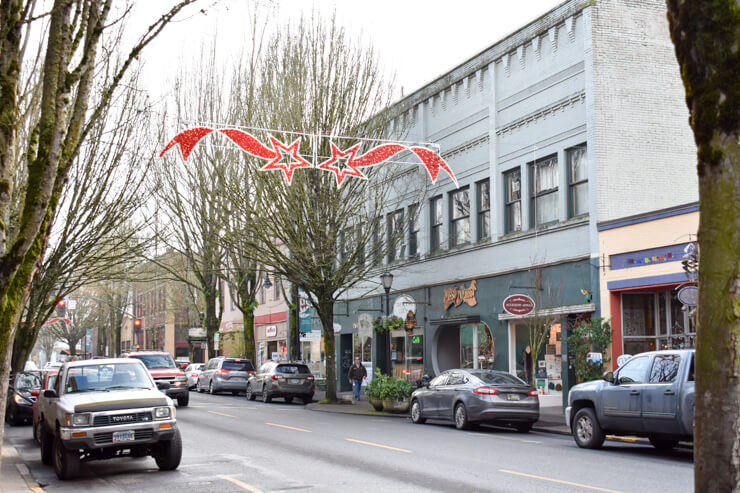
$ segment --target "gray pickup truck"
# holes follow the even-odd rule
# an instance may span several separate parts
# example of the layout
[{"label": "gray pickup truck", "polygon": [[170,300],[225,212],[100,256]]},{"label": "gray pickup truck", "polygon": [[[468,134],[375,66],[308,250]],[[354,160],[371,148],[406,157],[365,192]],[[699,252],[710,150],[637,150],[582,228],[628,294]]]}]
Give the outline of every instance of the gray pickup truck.
[{"label": "gray pickup truck", "polygon": [[64,480],[76,476],[82,461],[128,456],[153,456],[160,470],[172,470],[177,468],[181,459],[182,446],[180,434],[177,428],[173,401],[159,390],[143,363],[135,358],[120,359],[100,359],[67,363],[60,370],[54,389],[44,390],[39,399],[39,411],[41,454],[43,464],[53,464],[57,476]]},{"label": "gray pickup truck", "polygon": [[693,441],[694,391],[694,350],[666,350],[636,354],[614,372],[605,372],[603,380],[587,382],[574,386],[569,392],[569,404],[565,412],[565,419],[578,446],[585,448],[600,448],[607,434],[639,436],[647,437],[657,449],[671,449],[680,441]]}]

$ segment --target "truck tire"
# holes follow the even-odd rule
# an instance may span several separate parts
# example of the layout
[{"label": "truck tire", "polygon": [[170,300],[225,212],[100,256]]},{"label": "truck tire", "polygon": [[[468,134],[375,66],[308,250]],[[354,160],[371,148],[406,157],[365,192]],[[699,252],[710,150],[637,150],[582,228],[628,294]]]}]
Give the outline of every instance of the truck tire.
[{"label": "truck tire", "polygon": [[171,440],[164,442],[160,442],[157,448],[157,452],[154,457],[157,465],[162,471],[174,470],[178,467],[181,460],[182,450],[182,446],[181,437],[178,429],[176,429],[175,434]]},{"label": "truck tire", "polygon": [[80,464],[80,458],[77,452],[67,450],[59,436],[56,436],[54,442],[53,464],[56,475],[61,480],[66,480],[74,478],[78,475]]},{"label": "truck tire", "polygon": [[40,426],[40,442],[41,460],[44,465],[51,465],[53,458],[53,445],[54,439],[52,434],[45,430],[42,423]]},{"label": "truck tire", "polygon": [[659,438],[654,436],[649,436],[649,441],[656,449],[664,451],[670,450],[674,448],[678,444],[678,440],[670,439]]},{"label": "truck tire", "polygon": [[575,415],[572,425],[572,434],[577,445],[582,448],[597,449],[601,447],[605,439],[605,435],[598,422],[593,408],[586,407],[579,410]]},{"label": "truck tire", "polygon": [[189,394],[183,394],[185,395],[178,396],[177,401],[179,407],[187,407],[189,403]]}]

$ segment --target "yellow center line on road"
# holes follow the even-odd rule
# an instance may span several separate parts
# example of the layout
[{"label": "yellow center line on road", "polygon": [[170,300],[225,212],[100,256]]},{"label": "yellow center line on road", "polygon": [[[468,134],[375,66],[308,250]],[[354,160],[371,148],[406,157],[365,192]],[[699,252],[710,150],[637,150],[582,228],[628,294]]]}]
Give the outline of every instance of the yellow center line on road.
[{"label": "yellow center line on road", "polygon": [[413,453],[409,450],[403,449],[385,445],[364,441],[354,439],[346,438],[346,440],[351,442],[377,447],[404,453]]},{"label": "yellow center line on road", "polygon": [[623,493],[616,490],[609,489],[586,485],[578,483],[551,478],[525,473],[501,469],[497,470],[501,472],[514,475],[531,478],[570,486],[574,486],[579,488],[603,492],[606,493]]},{"label": "yellow center line on road", "polygon": [[312,431],[304,429],[290,426],[267,422],[264,424],[271,426],[297,431],[310,433]]},{"label": "yellow center line on road", "polygon": [[215,411],[210,411],[209,409],[208,413],[214,414],[227,417],[235,418],[236,416],[228,414]]},{"label": "yellow center line on road", "polygon": [[262,491],[243,482],[237,479],[226,476],[220,476],[224,479],[238,486],[251,493],[263,493]]},{"label": "yellow center line on road", "polygon": [[472,433],[473,435],[486,437],[503,440],[514,441],[525,443],[541,444],[543,442],[532,440],[528,440],[508,437],[498,436],[490,434],[478,433]]}]

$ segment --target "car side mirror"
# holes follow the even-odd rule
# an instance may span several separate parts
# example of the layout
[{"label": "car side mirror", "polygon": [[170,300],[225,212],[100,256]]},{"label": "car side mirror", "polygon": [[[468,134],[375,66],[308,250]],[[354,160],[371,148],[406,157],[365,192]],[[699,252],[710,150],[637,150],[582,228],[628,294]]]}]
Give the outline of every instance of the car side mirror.
[{"label": "car side mirror", "polygon": [[422,378],[422,386],[426,387],[424,388],[429,388],[430,384],[430,379],[429,375],[424,374]]},{"label": "car side mirror", "polygon": [[35,389],[31,391],[31,395],[37,397],[40,395],[40,391],[39,389]]},{"label": "car side mirror", "polygon": [[603,379],[608,382],[611,383],[615,383],[615,378],[613,372],[609,371],[603,374]]},{"label": "car side mirror", "polygon": [[171,388],[171,385],[167,382],[157,382],[157,387],[159,391],[167,390]]},{"label": "car side mirror", "polygon": [[57,398],[58,396],[55,390],[51,389],[44,390],[43,397],[48,398]]}]

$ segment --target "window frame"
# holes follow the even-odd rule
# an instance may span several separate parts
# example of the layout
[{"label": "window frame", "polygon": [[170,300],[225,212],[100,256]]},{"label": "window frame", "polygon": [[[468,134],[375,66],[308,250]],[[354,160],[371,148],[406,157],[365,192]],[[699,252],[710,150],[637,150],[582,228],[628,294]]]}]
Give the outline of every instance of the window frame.
[{"label": "window frame", "polygon": [[[505,230],[507,234],[521,232],[522,230],[522,208],[521,206],[522,198],[521,166],[517,166],[508,170],[503,173],[503,180],[505,188],[504,196],[505,224]],[[516,176],[517,175],[519,179],[519,183],[518,198],[514,199],[510,199],[510,177]],[[519,225],[518,229],[513,229],[511,222],[511,216],[509,212],[515,204],[519,205]]]},{"label": "window frame", "polygon": [[[404,218],[404,209],[402,208],[387,214],[386,219],[386,224],[387,228],[386,235],[388,243],[388,247],[387,260],[388,264],[392,263],[398,260],[403,260],[405,252],[405,245],[403,232]],[[397,231],[400,226],[401,232]]]},{"label": "window frame", "polygon": [[[449,192],[448,197],[449,216],[450,220],[449,228],[450,248],[468,245],[471,243],[470,226],[470,218],[471,214],[470,205],[470,191],[469,187],[465,186]],[[455,204],[455,197],[459,194],[466,194],[468,207],[467,213],[468,214],[454,219]],[[457,242],[457,226],[467,220],[467,228],[468,232],[466,241]]]},{"label": "window frame", "polygon": [[589,208],[587,203],[586,212],[578,215],[575,214],[574,193],[577,187],[585,184],[588,189],[588,182],[588,169],[586,169],[586,178],[577,181],[573,181],[573,172],[571,164],[571,156],[573,152],[584,149],[586,162],[588,157],[588,150],[586,142],[578,145],[569,148],[565,150],[565,156],[568,178],[568,218],[585,217],[589,215]]},{"label": "window frame", "polygon": [[[477,241],[480,241],[491,238],[491,215],[490,184],[490,179],[487,178],[476,183],[476,199],[477,221]],[[483,209],[482,198],[482,189],[485,184],[488,190],[488,201],[487,208]],[[486,226],[487,232],[486,236],[482,234],[484,223]]]},{"label": "window frame", "polygon": [[409,205],[408,210],[408,216],[407,218],[409,231],[408,240],[408,258],[414,258],[420,255],[418,240],[420,227],[419,222],[419,203]]},{"label": "window frame", "polygon": [[[558,194],[560,189],[559,182],[560,173],[557,153],[554,153],[540,159],[538,159],[528,164],[530,183],[529,197],[530,201],[530,227],[535,228],[544,227],[556,223],[560,221]],[[549,221],[538,224],[536,215],[537,211],[536,201],[550,195],[555,195],[556,210],[555,218]],[[553,162],[557,175],[555,179],[555,186],[546,190],[537,192],[536,190],[537,184],[537,168]]]},{"label": "window frame", "polygon": [[[442,250],[442,234],[444,222],[443,211],[442,195],[439,195],[430,199],[430,248],[431,252],[437,252]],[[442,217],[440,223],[435,223],[437,203],[442,213]]]}]

